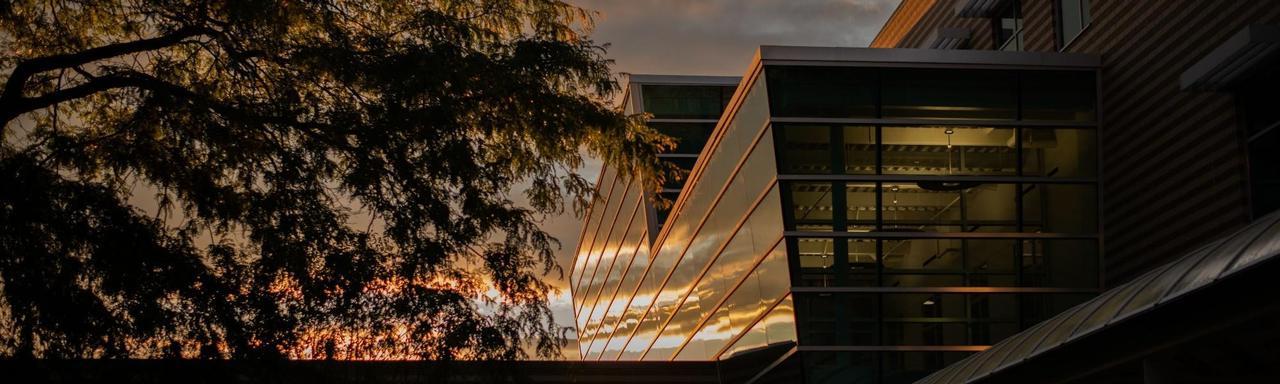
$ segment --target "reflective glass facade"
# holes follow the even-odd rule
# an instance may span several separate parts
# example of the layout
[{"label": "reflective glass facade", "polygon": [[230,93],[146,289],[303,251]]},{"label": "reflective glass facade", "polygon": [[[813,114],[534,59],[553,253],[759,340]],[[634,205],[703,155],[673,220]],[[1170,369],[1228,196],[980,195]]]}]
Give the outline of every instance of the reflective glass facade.
[{"label": "reflective glass facade", "polygon": [[1018,68],[912,68],[864,66],[764,66],[774,114],[770,124],[775,140],[798,337],[798,354],[806,382],[898,383],[911,381],[1002,340],[1099,291],[1098,148],[1093,70]]},{"label": "reflective glass facade", "polygon": [[[573,296],[586,295],[577,311],[584,358],[592,360],[720,360],[745,370],[732,375],[747,378],[787,369],[807,382],[907,383],[991,345],[1096,294],[1100,289],[1099,174],[1095,68],[1089,67],[1002,65],[929,66],[824,60],[798,65],[794,61],[758,62],[691,165],[688,181],[666,191],[677,197],[672,210],[645,227],[653,241],[632,246],[627,236],[582,242],[575,268],[594,269],[595,278],[577,277]],[[644,209],[644,201],[630,202],[606,170],[597,203],[584,226],[584,239],[606,233],[592,219],[616,227],[621,221],[611,208],[614,199]],[[714,103],[663,101],[687,118]],[[699,128],[680,126],[670,133],[702,137]],[[662,121],[654,111],[656,124],[690,123],[685,120]],[[623,262],[614,253],[634,255]]]},{"label": "reflective glass facade", "polygon": [[588,215],[571,279],[582,358],[589,360],[716,360],[772,345],[793,345],[796,337],[782,222],[781,201],[777,185],[772,132],[767,129],[768,105],[762,82],[754,83],[720,133],[713,135],[718,119],[737,85],[737,79],[664,76],[657,78],[632,78],[626,108],[651,114],[650,125],[679,140],[677,148],[661,157],[691,172],[688,179],[667,183],[661,193],[677,204],[668,211],[643,199],[632,199],[640,190],[638,182],[618,175],[608,166],[600,178],[597,200]]}]

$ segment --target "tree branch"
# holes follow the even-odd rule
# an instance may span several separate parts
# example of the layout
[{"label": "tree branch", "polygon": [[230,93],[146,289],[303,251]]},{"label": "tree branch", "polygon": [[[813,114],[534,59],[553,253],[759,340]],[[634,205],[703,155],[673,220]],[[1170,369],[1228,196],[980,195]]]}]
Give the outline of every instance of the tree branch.
[{"label": "tree branch", "polygon": [[[3,134],[4,127],[10,121],[25,113],[48,106],[48,100],[60,102],[72,99],[51,94],[29,99],[25,97],[23,90],[28,80],[35,74],[51,70],[73,68],[96,61],[129,54],[160,49],[178,44],[188,38],[216,33],[210,28],[189,26],[180,28],[166,35],[153,38],[105,45],[73,53],[38,57],[19,62],[10,74],[0,94],[0,134]],[[85,87],[77,86],[54,94],[77,95],[86,95],[93,92],[79,93],[95,89],[101,90],[101,85]]]}]

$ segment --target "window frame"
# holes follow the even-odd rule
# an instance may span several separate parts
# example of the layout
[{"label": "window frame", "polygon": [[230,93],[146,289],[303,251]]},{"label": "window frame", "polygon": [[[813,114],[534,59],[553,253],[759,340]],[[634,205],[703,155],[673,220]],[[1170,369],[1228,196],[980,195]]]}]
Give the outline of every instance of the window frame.
[{"label": "window frame", "polygon": [[1054,34],[1056,47],[1059,52],[1063,52],[1068,48],[1084,34],[1092,24],[1093,20],[1090,0],[1077,0],[1077,4],[1080,8],[1078,13],[1081,17],[1081,27],[1075,34],[1069,38],[1065,38],[1063,28],[1063,0],[1053,0],[1054,22]]},{"label": "window frame", "polygon": [[[997,11],[993,12],[989,18],[991,27],[994,49],[998,51],[1006,51],[1012,42],[1015,46],[1011,51],[1024,51],[1024,45],[1022,39],[1022,35],[1025,30],[1025,20],[1021,5],[1021,0],[1011,0],[1000,6]],[[1013,32],[1007,39],[1000,40],[1003,29],[1003,19],[1011,18],[1006,15],[1012,11],[1012,19],[1015,20]]]}]

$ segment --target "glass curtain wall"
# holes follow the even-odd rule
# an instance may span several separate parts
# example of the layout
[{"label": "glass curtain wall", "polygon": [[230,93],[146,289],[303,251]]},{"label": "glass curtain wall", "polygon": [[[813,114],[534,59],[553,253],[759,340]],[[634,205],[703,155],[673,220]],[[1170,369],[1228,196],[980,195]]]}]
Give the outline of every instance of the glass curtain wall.
[{"label": "glass curtain wall", "polygon": [[[672,164],[680,171],[676,178],[666,181],[660,194],[666,203],[674,202],[678,196],[701,151],[706,144],[714,130],[718,120],[734,93],[736,86],[706,85],[644,84],[640,86],[640,91],[643,111],[651,115],[651,120],[646,124],[662,133],[672,137],[676,140],[676,147],[669,152],[658,156],[661,160]],[[670,208],[668,204],[662,204],[655,208],[656,223],[655,227],[659,230],[667,218]]]},{"label": "glass curtain wall", "polygon": [[908,383],[1003,339],[1096,293],[1099,288],[1098,144],[1094,71],[771,66],[766,69],[789,259],[801,355],[807,382]]}]

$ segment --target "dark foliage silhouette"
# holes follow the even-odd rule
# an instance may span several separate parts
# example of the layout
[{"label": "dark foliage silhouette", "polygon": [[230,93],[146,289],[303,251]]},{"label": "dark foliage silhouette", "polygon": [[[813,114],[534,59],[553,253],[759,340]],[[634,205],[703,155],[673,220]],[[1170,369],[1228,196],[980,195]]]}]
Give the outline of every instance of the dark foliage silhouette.
[{"label": "dark foliage silhouette", "polygon": [[585,38],[590,14],[554,0],[497,0],[375,1],[21,0],[0,2],[0,73],[4,73],[0,114],[0,356],[24,358],[373,358],[506,359],[555,354],[565,340],[548,311],[549,277],[561,273],[552,255],[559,243],[538,227],[543,218],[569,209],[579,213],[592,192],[589,182],[575,172],[588,154],[659,184],[665,174],[653,156],[670,145],[669,140],[606,105],[617,88],[601,46]]}]

